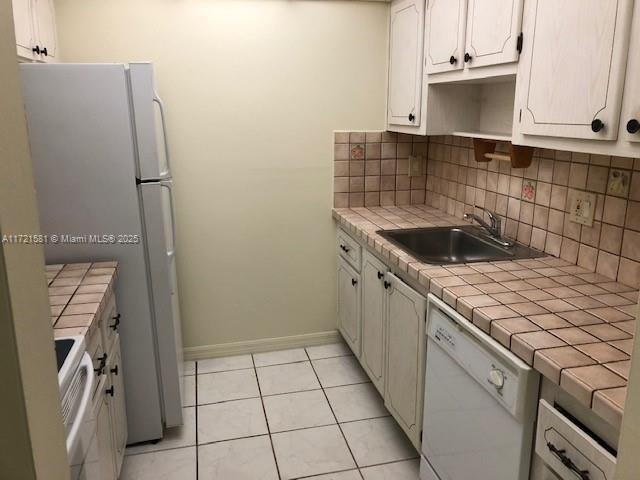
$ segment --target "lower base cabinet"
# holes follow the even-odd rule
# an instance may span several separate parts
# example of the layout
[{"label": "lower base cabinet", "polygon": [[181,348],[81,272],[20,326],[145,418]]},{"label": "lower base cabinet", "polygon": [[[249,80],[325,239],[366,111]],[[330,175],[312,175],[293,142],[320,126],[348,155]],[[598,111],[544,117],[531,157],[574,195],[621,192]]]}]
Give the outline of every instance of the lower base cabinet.
[{"label": "lower base cabinet", "polygon": [[360,357],[361,337],[361,292],[360,275],[340,256],[338,260],[337,280],[338,284],[337,293],[337,320],[338,328],[346,342],[358,358]]},{"label": "lower base cabinet", "polygon": [[338,276],[338,327],[346,342],[359,359],[363,368],[383,397],[387,408],[416,448],[420,449],[421,439],[426,341],[425,330],[427,299],[390,272],[385,264],[363,248],[362,285],[360,290],[360,277],[344,260],[339,259]]},{"label": "lower base cabinet", "polygon": [[117,324],[113,323],[114,312],[109,309],[99,321],[99,326],[102,327],[104,322],[108,322],[109,335],[105,338],[104,333],[106,329],[102,328],[97,328],[88,340],[89,344],[99,344],[95,351],[94,355],[103,352],[94,362],[98,382],[98,386],[94,392],[92,402],[93,416],[96,426],[95,446],[92,450],[94,469],[100,471],[100,480],[118,480],[124,458],[127,439],[127,427],[123,373],[121,363],[121,357],[120,338],[117,332]]},{"label": "lower base cabinet", "polygon": [[387,294],[386,290],[390,287],[385,277],[388,268],[374,256],[365,251],[363,258],[362,277],[362,343],[361,364],[364,369],[381,395],[384,395],[385,382],[386,320],[385,315]]},{"label": "lower base cabinet", "polygon": [[387,277],[389,283],[387,303],[387,340],[386,344],[387,374],[384,399],[387,408],[405,432],[416,448],[420,449],[423,408],[425,357],[426,345],[425,330],[427,299],[411,288],[394,275],[388,272]]},{"label": "lower base cabinet", "polygon": [[124,385],[121,364],[121,358],[120,339],[117,333],[110,357],[109,364],[110,395],[112,395],[109,401],[109,408],[113,446],[113,453],[116,470],[116,478],[119,478],[125,452],[127,440],[127,424]]}]

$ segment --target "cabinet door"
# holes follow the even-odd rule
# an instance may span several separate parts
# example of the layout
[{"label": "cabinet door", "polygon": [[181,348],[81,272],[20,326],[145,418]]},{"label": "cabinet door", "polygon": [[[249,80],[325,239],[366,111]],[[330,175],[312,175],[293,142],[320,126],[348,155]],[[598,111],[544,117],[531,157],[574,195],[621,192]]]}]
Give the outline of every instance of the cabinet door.
[{"label": "cabinet door", "polygon": [[519,103],[520,131],[525,134],[597,140],[613,140],[617,138],[630,31],[632,0],[532,0],[527,3],[525,14],[525,33],[523,53],[520,63],[517,82],[521,83]]},{"label": "cabinet door", "polygon": [[110,358],[111,358],[109,374],[113,391],[113,396],[109,401],[111,420],[111,428],[113,440],[114,459],[118,476],[119,476],[124,457],[127,440],[127,424],[125,404],[125,396],[119,334],[116,334],[116,337]]},{"label": "cabinet door", "polygon": [[425,57],[425,63],[426,73],[434,73],[462,69],[464,65],[465,28],[466,22],[467,0],[427,0],[426,14]]},{"label": "cabinet door", "polygon": [[57,53],[57,40],[54,5],[53,0],[33,0],[35,11],[35,21],[38,43],[42,51],[46,51],[46,56],[44,53],[40,55],[41,59],[47,62],[55,60]]},{"label": "cabinet door", "polygon": [[519,53],[517,49],[518,37],[521,31],[523,4],[525,0],[469,0],[466,36],[466,52],[471,57],[466,65],[470,68],[512,62],[518,60]]},{"label": "cabinet door", "polygon": [[105,381],[101,382],[98,394],[97,404],[95,412],[96,424],[96,435],[99,461],[100,471],[100,480],[113,480],[118,479],[114,461],[114,453],[111,423],[110,402],[110,396],[106,393],[106,389],[109,385],[109,380],[107,377]]},{"label": "cabinet door", "polygon": [[338,325],[339,330],[347,343],[357,357],[360,357],[360,344],[361,336],[360,332],[361,324],[360,320],[361,312],[361,294],[360,275],[341,258],[339,258],[338,263],[337,315]]},{"label": "cabinet door", "polygon": [[426,299],[395,276],[387,273],[387,280],[391,285],[389,289],[387,312],[387,362],[385,396],[385,404],[415,446],[419,449],[423,407],[425,355],[426,340],[425,335],[426,307]]},{"label": "cabinet door", "polygon": [[423,78],[422,73],[424,29],[424,0],[397,0],[392,3],[390,12],[389,79],[388,102],[388,124],[419,126],[420,122],[421,99]]},{"label": "cabinet door", "polygon": [[633,10],[633,16],[627,68],[623,99],[620,131],[623,139],[630,142],[640,142],[640,3]]},{"label": "cabinet door", "polygon": [[35,58],[32,49],[35,45],[34,37],[33,24],[32,4],[31,0],[13,0],[12,4],[14,20],[17,51],[18,56],[28,59]]},{"label": "cabinet door", "polygon": [[365,370],[380,393],[384,396],[384,374],[386,345],[385,344],[385,311],[386,303],[385,274],[387,270],[386,266],[370,254],[365,251],[362,273],[362,348],[361,363]]}]

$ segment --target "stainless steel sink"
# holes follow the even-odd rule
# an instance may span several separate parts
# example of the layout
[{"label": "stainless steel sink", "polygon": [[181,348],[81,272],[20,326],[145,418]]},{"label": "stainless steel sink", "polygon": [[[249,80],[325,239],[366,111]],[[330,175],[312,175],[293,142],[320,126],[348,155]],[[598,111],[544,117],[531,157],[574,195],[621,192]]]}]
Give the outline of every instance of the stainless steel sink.
[{"label": "stainless steel sink", "polygon": [[517,243],[510,247],[502,247],[495,243],[491,239],[482,229],[472,226],[465,226],[461,227],[442,227],[407,229],[389,230],[383,230],[376,232],[423,262],[435,264],[451,264],[532,258],[544,256],[544,253],[524,246]]}]

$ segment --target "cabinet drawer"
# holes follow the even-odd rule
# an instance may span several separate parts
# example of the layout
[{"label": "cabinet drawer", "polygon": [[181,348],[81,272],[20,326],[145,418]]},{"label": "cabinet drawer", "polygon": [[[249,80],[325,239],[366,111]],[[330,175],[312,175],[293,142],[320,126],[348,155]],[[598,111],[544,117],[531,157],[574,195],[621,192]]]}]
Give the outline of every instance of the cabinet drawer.
[{"label": "cabinet drawer", "polygon": [[105,351],[110,351],[117,333],[117,329],[120,319],[117,310],[115,299],[115,295],[111,293],[107,301],[107,304],[100,317],[99,324]]},{"label": "cabinet drawer", "polygon": [[96,383],[96,387],[93,394],[94,403],[96,398],[96,393],[98,390],[107,368],[107,362],[106,351],[102,340],[101,333],[98,329],[94,329],[92,333],[86,337],[87,347],[87,351],[92,361]]},{"label": "cabinet drawer", "polygon": [[361,247],[357,241],[356,241],[341,229],[339,229],[337,235],[337,246],[339,255],[344,258],[359,272],[361,268]]},{"label": "cabinet drawer", "polygon": [[574,480],[578,477],[574,470],[587,471],[589,480],[613,480],[616,463],[616,458],[577,425],[550,404],[544,400],[540,400],[539,404],[538,421],[535,450],[547,466],[553,470],[562,480]]}]

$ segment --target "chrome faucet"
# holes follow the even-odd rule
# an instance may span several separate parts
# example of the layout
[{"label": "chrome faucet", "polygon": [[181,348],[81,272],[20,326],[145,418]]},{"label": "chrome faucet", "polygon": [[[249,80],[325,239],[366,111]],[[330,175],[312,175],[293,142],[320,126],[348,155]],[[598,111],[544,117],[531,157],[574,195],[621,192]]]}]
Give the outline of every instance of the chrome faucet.
[{"label": "chrome faucet", "polygon": [[509,247],[513,245],[513,243],[502,238],[501,231],[501,218],[494,212],[488,209],[476,205],[475,207],[483,211],[488,215],[490,223],[485,222],[483,218],[478,215],[468,213],[464,214],[463,218],[469,220],[474,220],[487,231],[492,240],[505,247]]}]

